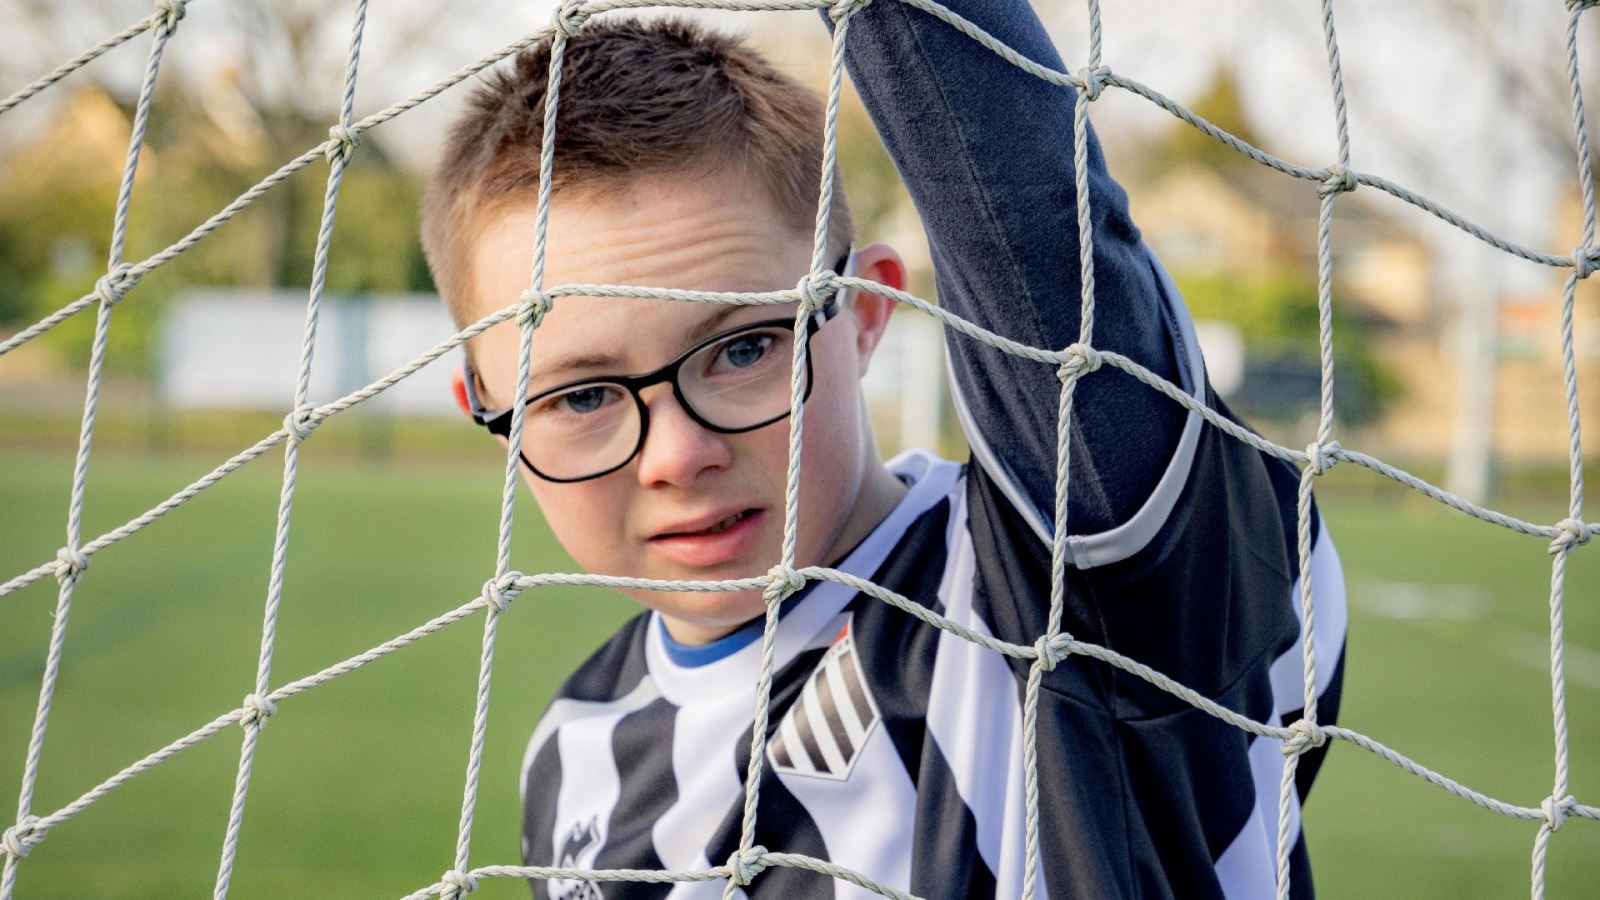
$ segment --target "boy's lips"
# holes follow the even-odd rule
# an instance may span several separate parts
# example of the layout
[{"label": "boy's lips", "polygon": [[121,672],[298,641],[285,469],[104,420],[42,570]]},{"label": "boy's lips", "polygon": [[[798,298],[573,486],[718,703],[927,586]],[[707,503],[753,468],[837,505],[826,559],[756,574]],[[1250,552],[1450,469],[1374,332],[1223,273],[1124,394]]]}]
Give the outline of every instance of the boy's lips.
[{"label": "boy's lips", "polygon": [[647,544],[658,553],[681,564],[697,567],[710,567],[734,560],[751,550],[759,538],[766,513],[763,509],[748,508],[738,511],[710,516],[676,525],[649,538]]}]

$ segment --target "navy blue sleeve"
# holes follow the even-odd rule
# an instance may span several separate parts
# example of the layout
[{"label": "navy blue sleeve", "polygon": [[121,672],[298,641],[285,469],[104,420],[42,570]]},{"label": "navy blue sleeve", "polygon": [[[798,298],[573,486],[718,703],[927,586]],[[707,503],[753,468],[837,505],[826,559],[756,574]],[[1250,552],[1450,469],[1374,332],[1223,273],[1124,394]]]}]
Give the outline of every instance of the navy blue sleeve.
[{"label": "navy blue sleeve", "polygon": [[[1073,159],[1073,90],[1028,75],[940,19],[892,0],[876,0],[853,17],[845,45],[848,71],[921,216],[929,240],[940,306],[995,332],[1030,345],[1058,350],[1079,339],[1080,267]],[[1151,493],[1172,456],[1185,420],[1182,408],[1109,366],[1084,378],[1078,390],[1073,421],[1069,529],[1075,535],[1103,530],[1128,520]],[[957,400],[976,462],[1021,492],[1048,523],[1053,517],[1059,385],[1055,366],[1021,360],[947,329]],[[1097,290],[1094,347],[1123,353],[1179,385],[1172,320],[1153,264],[1128,213],[1125,194],[1108,173],[1100,147],[1091,130],[1088,173]],[[1026,0],[945,0],[945,5],[1035,62],[1059,71],[1066,69]]]}]

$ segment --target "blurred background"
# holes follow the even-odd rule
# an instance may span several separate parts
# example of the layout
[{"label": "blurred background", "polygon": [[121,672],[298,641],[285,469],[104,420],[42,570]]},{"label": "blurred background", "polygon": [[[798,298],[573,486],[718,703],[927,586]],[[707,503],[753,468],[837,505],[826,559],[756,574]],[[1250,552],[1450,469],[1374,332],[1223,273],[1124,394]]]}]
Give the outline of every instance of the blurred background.
[{"label": "blurred background", "polygon": [[[1568,440],[1557,325],[1563,273],[1500,252],[1387,195],[1365,188],[1338,200],[1333,228],[1338,439],[1469,497],[1540,523],[1566,515]],[[1352,610],[1344,723],[1494,797],[1533,807],[1550,791],[1552,771],[1546,544],[1453,513],[1372,473],[1344,465],[1318,481],[1319,496],[1346,566]],[[291,400],[326,168],[301,170],[182,257],[148,276],[116,309],[88,476],[84,540],[119,526],[279,426]],[[98,554],[76,591],[33,811],[47,815],[146,754],[236,706],[253,683],[282,465],[276,449],[135,536]],[[1382,175],[1526,247],[1563,256],[1583,240],[1561,3],[1528,0],[1350,0],[1337,6],[1355,169]],[[477,616],[281,706],[257,753],[232,896],[395,896],[432,883],[452,862],[475,691],[481,620]],[[281,684],[378,644],[474,597],[492,571],[503,455],[457,415],[447,389],[454,354],[320,428],[303,449],[272,683]],[[1317,405],[1316,188],[1247,161],[1140,98],[1112,89],[1091,113],[1146,238],[1174,274],[1199,322],[1213,384],[1263,433],[1291,447],[1313,439]],[[169,245],[279,165],[323,140],[336,117],[353,4],[282,0],[194,2],[167,51],[133,200],[127,259],[139,260]],[[105,267],[115,195],[149,38],[143,35],[0,118],[0,339],[87,293]],[[1121,0],[1104,4],[1105,63],[1273,154],[1312,167],[1335,159],[1332,101],[1317,5],[1236,0],[1200,5]],[[375,380],[450,334],[415,238],[420,190],[464,89],[459,87],[366,134],[343,183],[311,394],[323,403]],[[1523,895],[1535,825],[1482,811],[1345,744],[1335,747],[1305,814],[1322,897]],[[201,896],[213,881],[239,750],[232,728],[132,781],[51,832],[20,867],[19,897]],[[62,542],[94,314],[86,312],[0,359],[0,580],[50,560]],[[557,682],[634,610],[627,600],[596,587],[529,591],[502,620],[472,864],[518,863],[520,751]],[[394,0],[371,10],[357,95],[357,118],[391,105],[547,22],[551,3],[429,2]],[[918,445],[965,453],[942,387],[942,335],[930,320],[902,310],[867,382],[883,454]],[[142,2],[0,0],[0,94],[7,94],[149,12]],[[0,805],[17,795],[57,593],[50,577],[0,600]],[[1566,657],[1573,794],[1591,804],[1600,794],[1600,564],[1592,545],[1568,563]],[[858,103],[848,97],[840,125],[843,178],[863,239],[894,242],[911,262],[915,293],[936,300],[919,220]],[[812,14],[697,14],[747,34],[786,70],[824,86],[826,34]],[[1600,826],[1578,820],[1552,839],[1551,897],[1590,896],[1600,869]],[[1575,343],[1584,418],[1600,422],[1600,308],[1588,283],[1579,288]],[[525,498],[518,509],[514,567],[526,572],[574,570]],[[1088,26],[1082,3],[1035,0],[1071,69],[1084,65]],[[1587,16],[1579,38],[1587,96],[1600,97],[1600,25]],[[521,882],[491,880],[484,896],[525,896]]]}]

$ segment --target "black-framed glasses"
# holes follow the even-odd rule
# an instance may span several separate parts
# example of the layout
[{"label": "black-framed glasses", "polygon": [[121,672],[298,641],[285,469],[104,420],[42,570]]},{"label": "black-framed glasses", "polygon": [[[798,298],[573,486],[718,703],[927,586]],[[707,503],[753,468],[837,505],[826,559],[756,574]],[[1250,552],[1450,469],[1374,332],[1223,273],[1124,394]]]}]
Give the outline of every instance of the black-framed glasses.
[{"label": "black-framed glasses", "polygon": [[[668,382],[678,403],[694,421],[711,431],[728,434],[749,432],[780,421],[790,416],[790,387],[795,334],[792,318],[775,318],[745,324],[705,339],[665,365],[646,374],[584,378],[534,394],[526,403],[520,456],[523,464],[544,480],[561,483],[579,482],[612,473],[632,462],[642,447],[649,430],[649,410],[640,393],[645,387]],[[467,362],[463,379],[472,419],[496,435],[509,438],[514,409],[494,414],[484,409],[475,389],[473,372]],[[839,291],[807,319],[804,338],[808,341],[839,309]],[[807,354],[801,401],[808,400],[813,381],[811,356]],[[843,275],[851,257],[848,252],[833,268]]]}]

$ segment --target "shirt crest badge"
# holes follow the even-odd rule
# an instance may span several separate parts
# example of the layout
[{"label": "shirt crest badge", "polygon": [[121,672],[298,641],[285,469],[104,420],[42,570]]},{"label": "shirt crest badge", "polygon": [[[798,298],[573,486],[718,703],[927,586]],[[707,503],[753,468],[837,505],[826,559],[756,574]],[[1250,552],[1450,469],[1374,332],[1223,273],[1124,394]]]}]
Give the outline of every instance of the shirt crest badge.
[{"label": "shirt crest badge", "polygon": [[842,781],[847,780],[870,734],[881,717],[865,679],[851,630],[852,622],[847,619],[765,748],[769,761],[778,773]]}]

